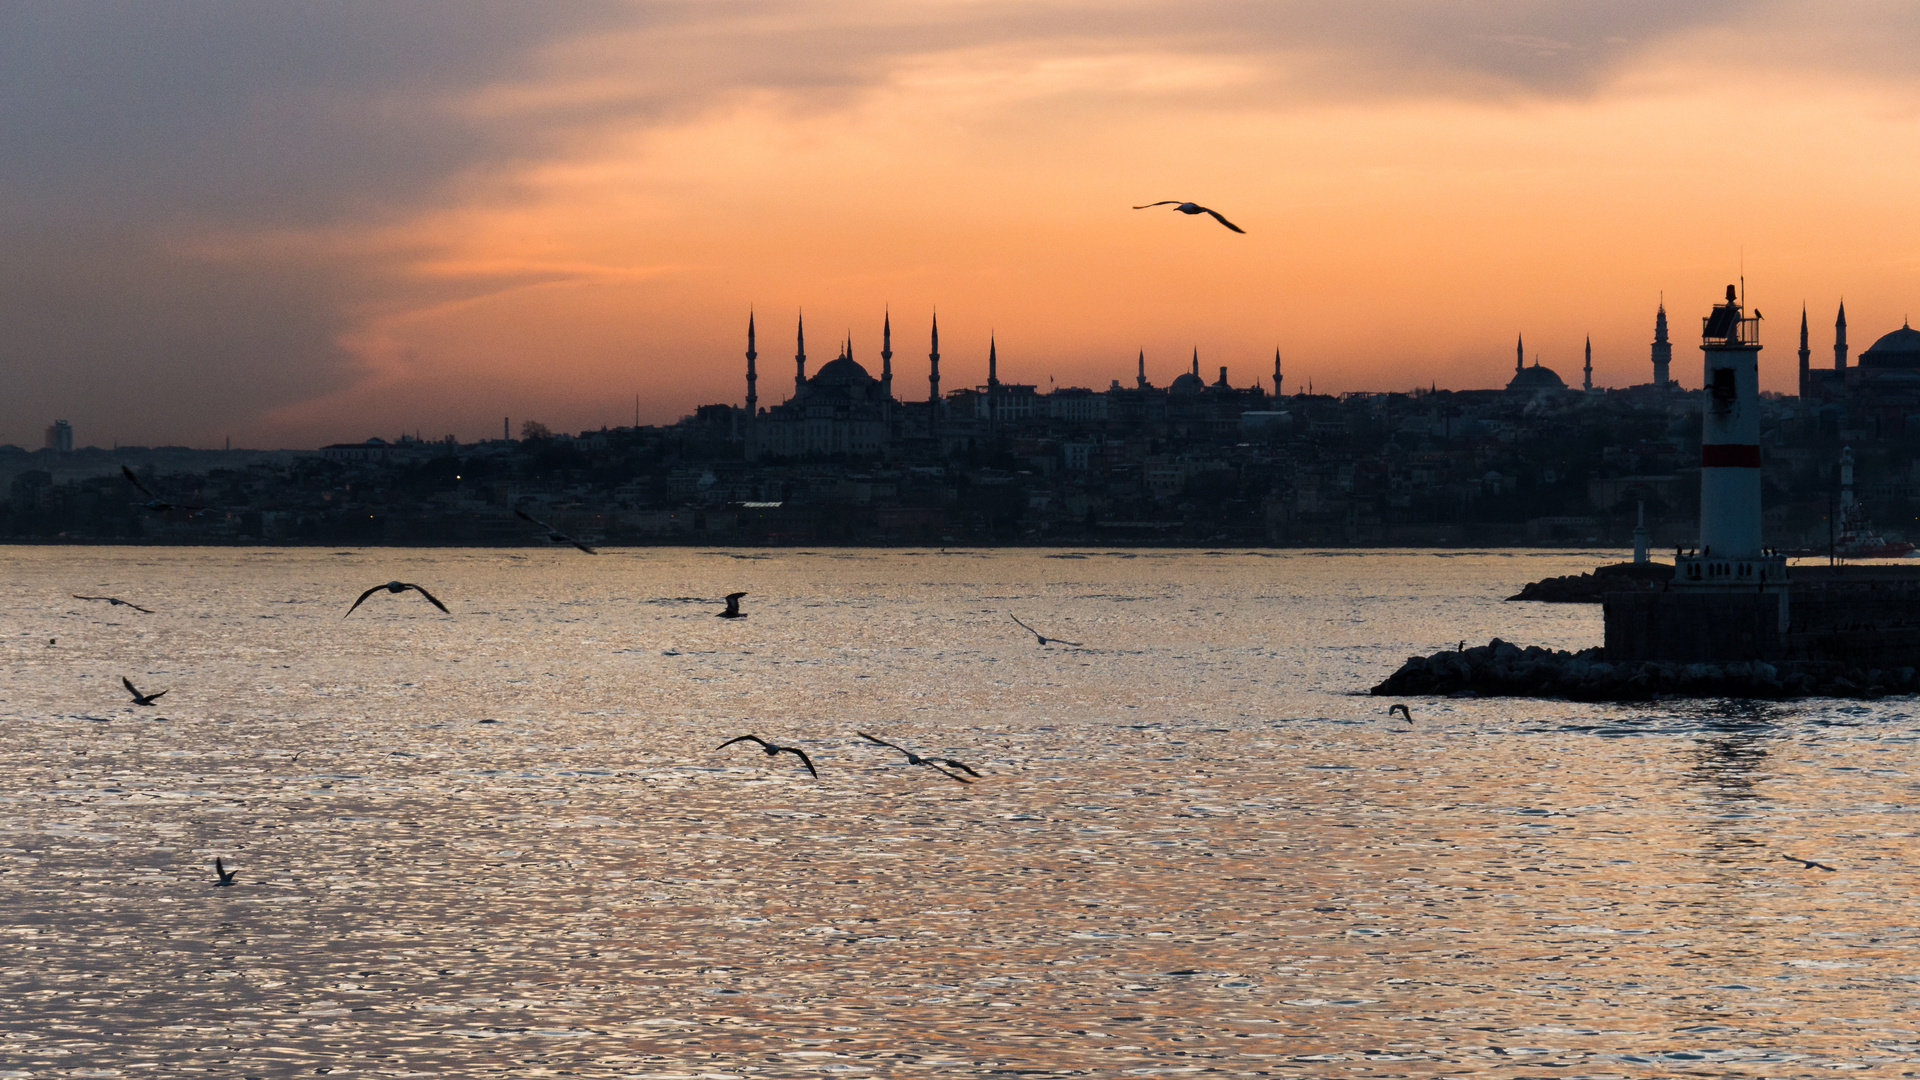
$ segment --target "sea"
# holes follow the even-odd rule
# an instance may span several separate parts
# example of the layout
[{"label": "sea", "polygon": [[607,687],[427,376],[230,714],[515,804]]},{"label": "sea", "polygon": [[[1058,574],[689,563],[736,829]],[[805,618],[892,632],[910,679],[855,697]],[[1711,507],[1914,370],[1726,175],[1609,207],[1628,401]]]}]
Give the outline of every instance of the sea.
[{"label": "sea", "polygon": [[[1920,1069],[1920,907],[1916,907],[1914,700],[1580,704],[1530,699],[1410,698],[1411,724],[1365,693],[1411,655],[1495,638],[1572,650],[1601,642],[1598,606],[1504,603],[1525,582],[1619,560],[1620,551],[1070,550],[323,549],[1,547],[0,569],[0,1077],[542,1077],[1071,1076],[1550,1077],[1915,1075]],[[354,597],[392,578],[423,585],[451,609],[444,615],[415,592]],[[861,733],[977,771],[915,764]],[[715,618],[728,592],[745,592],[742,620]],[[805,751],[769,758],[744,733]],[[162,698],[138,707],[121,680]],[[151,614],[73,595],[123,597]]]}]

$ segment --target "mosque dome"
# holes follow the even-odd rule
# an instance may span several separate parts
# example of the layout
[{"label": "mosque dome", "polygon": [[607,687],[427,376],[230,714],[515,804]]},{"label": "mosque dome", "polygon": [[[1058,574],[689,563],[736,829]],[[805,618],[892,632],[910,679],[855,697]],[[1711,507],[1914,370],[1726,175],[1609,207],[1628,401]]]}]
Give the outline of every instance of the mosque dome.
[{"label": "mosque dome", "polygon": [[1920,332],[1907,325],[1881,337],[1858,357],[1858,365],[1863,368],[1920,368]]},{"label": "mosque dome", "polygon": [[1198,374],[1193,372],[1186,372],[1175,378],[1169,386],[1169,393],[1181,395],[1204,393],[1206,387],[1204,382]]},{"label": "mosque dome", "polygon": [[1559,375],[1551,369],[1543,367],[1536,362],[1533,366],[1521,368],[1507,385],[1506,390],[1531,392],[1549,390],[1563,390],[1567,387]]},{"label": "mosque dome", "polygon": [[865,368],[849,356],[844,354],[822,366],[818,372],[807,381],[812,385],[818,387],[863,386],[877,382]]}]

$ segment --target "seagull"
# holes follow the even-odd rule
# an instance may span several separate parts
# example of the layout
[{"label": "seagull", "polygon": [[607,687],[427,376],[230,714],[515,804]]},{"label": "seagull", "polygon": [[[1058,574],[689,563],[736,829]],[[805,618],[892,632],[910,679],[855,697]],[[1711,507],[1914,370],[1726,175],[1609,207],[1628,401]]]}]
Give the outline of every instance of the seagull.
[{"label": "seagull", "polygon": [[78,594],[71,594],[74,598],[89,601],[104,601],[115,606],[127,606],[143,613],[152,613],[151,610],[115,597],[103,596],[85,596]]},{"label": "seagull", "polygon": [[176,509],[200,512],[206,509],[201,507],[172,503],[161,500],[140,481],[130,468],[123,464],[122,471],[125,478],[150,501],[144,504],[145,509],[156,512],[163,512]]},{"label": "seagull", "polygon": [[535,518],[519,508],[515,508],[514,513],[520,518],[547,530],[547,537],[550,542],[570,544],[588,554],[597,554],[594,548],[572,537],[557,530],[550,524]]},{"label": "seagull", "polygon": [[221,859],[216,857],[215,865],[218,878],[215,887],[233,886],[238,871],[227,871]]},{"label": "seagull", "polygon": [[739,609],[740,598],[748,594],[744,592],[737,592],[726,595],[725,599],[726,607],[722,613],[716,613],[716,617],[731,619],[746,617]]},{"label": "seagull", "polygon": [[721,749],[739,742],[750,741],[759,744],[767,756],[774,757],[783,752],[795,754],[817,780],[818,773],[810,759],[803,751],[797,748],[777,745],[750,734],[728,740],[715,749]]},{"label": "seagull", "polygon": [[1077,647],[1082,647],[1080,643],[1073,642],[1062,639],[1046,637],[1014,616],[1010,616],[1014,622],[1035,635],[1040,645],[1045,646],[1052,642]]},{"label": "seagull", "polygon": [[1404,716],[1407,723],[1412,724],[1413,722],[1408,706],[1403,703],[1396,703],[1391,705],[1388,711],[1389,716],[1397,712]]},{"label": "seagull", "polygon": [[141,706],[153,706],[158,698],[170,691],[164,690],[149,694],[144,694],[137,689],[127,677],[123,676],[123,683],[128,692],[132,695],[134,704]]},{"label": "seagull", "polygon": [[951,759],[936,759],[924,758],[902,747],[878,738],[864,732],[856,732],[863,738],[872,743],[893,749],[905,755],[909,766],[925,765],[963,784],[972,782],[940,766],[944,765],[959,769],[976,778],[981,775],[964,763]]},{"label": "seagull", "polygon": [[366,590],[349,609],[347,616],[369,597],[382,590],[396,594],[410,589],[418,592],[444,613],[451,613],[440,601],[420,585],[395,580]]},{"label": "seagull", "polygon": [[1782,853],[1781,857],[1790,861],[1794,861],[1802,864],[1805,869],[1818,869],[1830,872],[1835,872],[1836,868],[1816,861],[1808,860]]},{"label": "seagull", "polygon": [[1188,215],[1207,214],[1224,226],[1234,232],[1244,234],[1244,230],[1233,224],[1216,211],[1191,202],[1183,202],[1175,200],[1165,200],[1132,208],[1137,209],[1144,209],[1162,205],[1173,205],[1175,210]]}]

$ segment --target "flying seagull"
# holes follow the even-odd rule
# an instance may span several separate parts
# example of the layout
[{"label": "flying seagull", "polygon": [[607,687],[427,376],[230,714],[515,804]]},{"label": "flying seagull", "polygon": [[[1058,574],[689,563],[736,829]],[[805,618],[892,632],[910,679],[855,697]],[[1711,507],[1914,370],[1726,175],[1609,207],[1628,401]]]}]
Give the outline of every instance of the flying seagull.
[{"label": "flying seagull", "polygon": [[139,491],[146,496],[149,501],[144,504],[145,509],[156,512],[164,512],[177,509],[191,511],[205,511],[203,507],[172,503],[161,500],[142,483],[129,467],[123,464],[122,468],[123,476]]},{"label": "flying seagull", "polygon": [[228,871],[220,858],[216,857],[215,865],[218,878],[215,887],[233,886],[238,871]]},{"label": "flying seagull", "polygon": [[1055,643],[1078,647],[1082,647],[1080,643],[1073,642],[1062,639],[1046,637],[1014,616],[1010,616],[1014,622],[1035,635],[1040,645],[1045,646],[1051,643]]},{"label": "flying seagull", "polygon": [[104,601],[116,606],[128,606],[141,613],[152,613],[151,610],[118,598],[105,596],[85,596],[78,594],[71,594],[74,598],[89,601]]},{"label": "flying seagull", "polygon": [[1835,872],[1836,868],[1816,861],[1808,860],[1782,853],[1781,858],[1802,864],[1805,869],[1818,869],[1830,872]]},{"label": "flying seagull", "polygon": [[445,605],[420,585],[395,580],[369,589],[361,595],[349,609],[347,616],[369,597],[382,590],[396,594],[410,589],[418,592],[444,613],[450,613]]},{"label": "flying seagull", "polygon": [[964,763],[951,759],[936,759],[924,758],[898,745],[883,740],[864,732],[856,732],[863,738],[872,743],[895,750],[906,756],[909,766],[926,765],[960,783],[971,783],[966,778],[948,771],[943,765],[961,770],[976,778],[981,775]]},{"label": "flying seagull", "polygon": [[749,595],[745,592],[737,592],[726,595],[725,599],[726,607],[722,613],[716,613],[716,617],[731,619],[746,617],[739,609],[740,598]]},{"label": "flying seagull", "polygon": [[783,752],[793,754],[798,757],[817,780],[818,774],[808,755],[798,748],[776,745],[751,734],[747,734],[729,740],[715,749],[721,749],[739,742],[750,741],[760,745],[767,756],[774,757]]},{"label": "flying seagull", "polygon": [[1389,717],[1398,711],[1411,726],[1413,722],[1410,711],[1407,705],[1403,703],[1396,703],[1391,705],[1388,711]]},{"label": "flying seagull", "polygon": [[519,508],[515,508],[514,513],[522,519],[547,530],[547,537],[550,542],[569,544],[588,554],[597,554],[594,548],[581,541],[559,531],[548,523],[535,518]]},{"label": "flying seagull", "polygon": [[134,704],[141,706],[153,706],[158,698],[169,691],[163,690],[150,694],[144,694],[135,687],[127,677],[123,676],[123,683],[128,692],[132,695]]},{"label": "flying seagull", "polygon": [[1216,211],[1191,202],[1183,202],[1176,200],[1165,200],[1132,208],[1137,209],[1144,209],[1162,205],[1173,205],[1176,212],[1180,212],[1188,215],[1207,214],[1227,228],[1236,233],[1244,234],[1245,230],[1239,228]]}]

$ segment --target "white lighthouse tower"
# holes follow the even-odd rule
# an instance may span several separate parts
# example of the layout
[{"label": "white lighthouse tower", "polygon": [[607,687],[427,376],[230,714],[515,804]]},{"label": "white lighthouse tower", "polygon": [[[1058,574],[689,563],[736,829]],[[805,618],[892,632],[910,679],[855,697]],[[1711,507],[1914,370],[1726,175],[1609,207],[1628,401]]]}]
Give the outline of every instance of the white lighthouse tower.
[{"label": "white lighthouse tower", "polygon": [[1761,455],[1759,443],[1758,318],[1745,318],[1736,288],[1730,284],[1725,299],[1703,321],[1704,385],[1707,392],[1704,406],[1701,457],[1700,545],[1697,553],[1679,558],[1673,585],[1694,587],[1785,588],[1785,557],[1765,553],[1761,544]]}]

